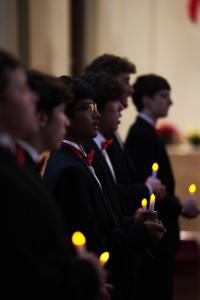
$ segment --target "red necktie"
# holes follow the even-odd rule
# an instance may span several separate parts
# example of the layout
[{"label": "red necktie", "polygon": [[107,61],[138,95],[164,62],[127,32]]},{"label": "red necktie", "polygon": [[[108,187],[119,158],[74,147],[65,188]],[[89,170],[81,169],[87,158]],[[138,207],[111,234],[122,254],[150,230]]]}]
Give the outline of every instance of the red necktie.
[{"label": "red necktie", "polygon": [[103,142],[102,143],[102,150],[105,150],[113,143],[113,139],[107,139]]}]

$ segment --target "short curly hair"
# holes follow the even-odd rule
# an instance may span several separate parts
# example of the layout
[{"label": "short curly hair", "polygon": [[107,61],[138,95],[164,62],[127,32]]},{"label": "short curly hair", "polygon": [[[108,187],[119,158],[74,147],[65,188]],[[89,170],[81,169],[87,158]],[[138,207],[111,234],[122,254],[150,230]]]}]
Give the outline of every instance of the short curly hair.
[{"label": "short curly hair", "polygon": [[28,84],[31,89],[32,90],[38,94],[39,98],[37,104],[36,102],[37,110],[37,111],[45,114],[49,117],[51,117],[53,113],[54,108],[58,106],[63,103],[67,103],[71,100],[72,96],[70,89],[65,86],[58,78],[44,73],[36,70],[28,70],[27,73]]},{"label": "short curly hair", "polygon": [[94,90],[95,94],[95,101],[97,104],[99,110],[103,109],[107,102],[111,101],[115,101],[120,99],[126,95],[126,91],[122,84],[116,79],[115,79],[109,74],[101,72],[102,73],[89,73],[83,76],[82,78],[90,85],[91,85]]},{"label": "short curly hair", "polygon": [[122,57],[110,54],[103,54],[95,59],[88,65],[87,65],[85,69],[85,73],[93,73],[104,72],[109,74],[113,76],[116,76],[122,73],[126,73],[131,74],[136,73],[136,66],[126,58],[122,58]]},{"label": "short curly hair", "polygon": [[138,77],[134,83],[133,86],[132,102],[136,107],[139,112],[143,109],[143,102],[142,100],[144,96],[148,96],[152,97],[158,92],[161,90],[165,89],[170,91],[171,90],[171,86],[170,85],[166,79],[160,76],[153,74],[146,74],[148,75],[143,75]]}]

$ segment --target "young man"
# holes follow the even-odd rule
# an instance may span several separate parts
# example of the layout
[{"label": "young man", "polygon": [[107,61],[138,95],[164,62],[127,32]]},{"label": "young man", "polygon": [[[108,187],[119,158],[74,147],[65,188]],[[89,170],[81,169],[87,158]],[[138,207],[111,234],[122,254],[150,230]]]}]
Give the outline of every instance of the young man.
[{"label": "young man", "polygon": [[[136,69],[135,65],[126,59],[115,55],[109,54],[105,54],[94,59],[85,69],[85,74],[97,74],[103,72],[107,74],[118,81],[122,85],[125,90],[125,95],[120,98],[121,103],[124,109],[128,107],[128,98],[132,93],[133,89],[130,83],[130,75],[135,73]],[[109,137],[113,142],[107,150],[113,166],[115,169],[115,175],[118,183],[122,185],[134,185],[136,198],[141,199],[136,195],[144,195],[144,185],[141,185],[137,177],[133,163],[130,160],[127,153],[124,148],[123,143],[116,130],[112,132]],[[148,197],[152,192],[156,193],[159,197],[163,197],[165,193],[165,189],[163,185],[159,182],[151,178],[148,179],[146,190],[146,197]]]},{"label": "young man", "polygon": [[[98,253],[107,250],[111,251],[111,258],[110,262],[111,276],[115,286],[114,295],[114,299],[131,299],[131,295],[129,283],[130,262],[128,259],[131,249],[144,247],[148,245],[150,238],[147,227],[143,224],[134,224],[131,221],[122,225],[112,206],[104,192],[102,184],[96,174],[91,164],[91,159],[88,161],[82,145],[87,139],[96,137],[100,116],[93,103],[94,95],[92,88],[84,81],[80,79],[63,76],[62,79],[67,86],[71,86],[74,97],[74,101],[66,108],[66,112],[70,119],[71,124],[65,139],[60,150],[52,153],[48,162],[44,177],[52,191],[60,206],[65,220],[66,227],[70,233],[76,230],[80,230],[86,235],[88,248]],[[162,226],[158,226],[161,234],[163,230]]]},{"label": "young man", "polygon": [[[18,166],[15,154],[16,150],[15,143],[18,139],[34,134],[38,129],[35,111],[36,97],[28,88],[26,74],[21,65],[16,59],[0,49],[0,166],[1,192],[3,196],[1,206],[1,244],[0,248],[1,260],[1,291],[8,296],[20,296],[22,299],[40,294],[52,299],[60,298],[63,292],[70,294],[73,288],[76,284],[75,277],[78,275],[80,279],[86,267],[90,273],[89,281],[97,274],[93,267],[88,267],[87,263],[72,263],[71,256],[65,254],[64,235],[58,210],[54,202],[46,191],[38,186],[29,174]],[[98,279],[96,276],[96,289],[92,295],[91,299],[94,299],[98,293]],[[86,287],[82,286],[84,294]]]},{"label": "young man", "polygon": [[[139,180],[144,182],[147,177],[151,175],[153,162],[158,162],[159,168],[158,177],[166,187],[166,196],[161,200],[156,202],[156,209],[167,230],[166,234],[159,246],[155,261],[156,265],[155,270],[155,275],[153,278],[157,284],[152,296],[156,299],[164,299],[168,300],[172,299],[172,288],[175,256],[179,245],[179,231],[178,218],[182,211],[182,206],[175,194],[175,184],[171,165],[164,145],[157,135],[155,126],[159,118],[166,117],[169,109],[172,104],[170,92],[171,88],[167,80],[159,76],[151,74],[138,77],[133,86],[133,102],[138,112],[138,116],[135,122],[131,127],[128,134],[126,142],[126,147],[135,166]],[[186,209],[185,214],[191,217],[196,215]]]},{"label": "young man", "polygon": [[124,96],[121,98],[121,102],[124,108],[128,108],[128,97],[131,96],[132,92],[132,86],[130,83],[130,77],[131,75],[136,73],[136,66],[131,62],[127,59],[122,57],[110,54],[103,54],[92,61],[85,69],[85,74],[103,72],[108,74],[113,77],[121,83],[126,91]]}]

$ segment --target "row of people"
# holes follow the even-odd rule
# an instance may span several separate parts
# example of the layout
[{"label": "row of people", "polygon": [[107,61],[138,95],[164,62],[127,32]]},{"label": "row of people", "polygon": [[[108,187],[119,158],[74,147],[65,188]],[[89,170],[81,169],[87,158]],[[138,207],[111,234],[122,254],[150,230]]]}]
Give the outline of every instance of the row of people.
[{"label": "row of people", "polygon": [[[166,114],[171,103],[170,96],[170,87],[166,80],[156,75],[141,76],[132,87],[129,82],[130,74],[135,73],[136,67],[128,60],[112,55],[104,55],[94,60],[86,69],[84,75],[79,78],[63,75],[59,79],[36,71],[25,71],[17,60],[1,50],[0,55],[0,74],[1,90],[0,123],[1,133],[0,138],[2,190],[4,197],[2,213],[2,271],[4,275],[3,287],[14,286],[9,292],[25,296],[40,291],[53,299],[61,297],[64,292],[67,299],[141,299],[148,297],[158,299],[171,299],[174,260],[178,245],[178,218],[183,210],[186,217],[195,217],[198,213],[196,207],[188,205],[183,208],[174,192],[174,181],[168,157],[155,132],[154,126],[158,118]],[[135,124],[131,130],[125,148],[116,132],[122,110],[128,106],[127,98],[132,95],[140,113],[139,122],[145,122],[140,126]],[[82,258],[76,257],[71,244],[71,235],[77,230],[83,232],[86,237],[88,250],[98,255],[109,250],[110,258],[106,266],[108,277],[95,256],[89,252]],[[141,198],[149,198],[153,191],[157,197],[156,209],[158,213],[140,210]],[[51,151],[42,179],[39,173],[40,164],[39,158],[44,151]],[[151,165],[156,160],[160,166],[159,179],[151,177]],[[145,130],[148,125],[153,133],[148,134]]]}]

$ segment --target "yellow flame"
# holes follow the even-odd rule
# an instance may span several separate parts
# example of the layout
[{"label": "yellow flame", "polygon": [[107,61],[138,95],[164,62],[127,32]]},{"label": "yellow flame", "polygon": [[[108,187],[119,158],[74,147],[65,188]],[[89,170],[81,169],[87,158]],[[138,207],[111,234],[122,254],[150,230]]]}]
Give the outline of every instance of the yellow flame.
[{"label": "yellow flame", "polygon": [[145,197],[141,202],[142,207],[146,207],[147,205],[147,199]]},{"label": "yellow flame", "polygon": [[99,258],[100,262],[104,265],[108,260],[110,255],[109,252],[103,252],[100,256]]},{"label": "yellow flame", "polygon": [[152,169],[154,171],[158,171],[159,167],[159,165],[155,162],[154,164],[153,162]]},{"label": "yellow flame", "polygon": [[196,191],[196,185],[195,184],[191,184],[189,187],[189,192],[191,193],[195,193]]},{"label": "yellow flame", "polygon": [[84,235],[79,231],[75,232],[72,236],[72,242],[74,246],[82,246],[86,244],[86,239]]},{"label": "yellow flame", "polygon": [[150,201],[150,203],[155,202],[155,194],[151,194]]}]

